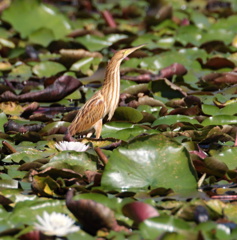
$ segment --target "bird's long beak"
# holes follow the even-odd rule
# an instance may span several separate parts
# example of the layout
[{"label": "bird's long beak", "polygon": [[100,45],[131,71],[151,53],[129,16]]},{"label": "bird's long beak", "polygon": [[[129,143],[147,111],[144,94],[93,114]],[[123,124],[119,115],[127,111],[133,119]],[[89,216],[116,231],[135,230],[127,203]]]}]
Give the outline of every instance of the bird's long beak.
[{"label": "bird's long beak", "polygon": [[124,57],[126,57],[132,53],[133,52],[140,48],[144,47],[146,44],[141,44],[141,45],[134,47],[126,49],[124,53]]}]

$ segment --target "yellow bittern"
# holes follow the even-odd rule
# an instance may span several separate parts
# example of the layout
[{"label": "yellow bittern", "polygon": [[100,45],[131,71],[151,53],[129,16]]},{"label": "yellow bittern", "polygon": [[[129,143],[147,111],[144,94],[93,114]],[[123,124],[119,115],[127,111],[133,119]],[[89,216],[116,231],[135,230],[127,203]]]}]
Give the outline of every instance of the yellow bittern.
[{"label": "yellow bittern", "polygon": [[145,44],[135,47],[121,50],[116,52],[108,64],[106,70],[105,79],[102,88],[93,95],[84,105],[78,112],[76,116],[69,127],[67,133],[69,138],[77,133],[81,135],[87,135],[89,138],[95,131],[96,138],[100,138],[102,127],[102,121],[105,116],[108,115],[108,121],[112,118],[119,101],[120,91],[120,65],[123,59],[124,59],[130,54],[145,45]]}]

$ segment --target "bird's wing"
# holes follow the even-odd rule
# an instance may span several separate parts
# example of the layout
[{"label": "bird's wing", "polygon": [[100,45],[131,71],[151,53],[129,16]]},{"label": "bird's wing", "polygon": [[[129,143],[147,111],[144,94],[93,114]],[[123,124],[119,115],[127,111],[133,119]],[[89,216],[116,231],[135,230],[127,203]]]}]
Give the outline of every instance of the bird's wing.
[{"label": "bird's wing", "polygon": [[73,121],[69,127],[69,132],[72,136],[76,134],[76,133],[80,133],[89,131],[95,124],[97,122],[103,118],[104,116],[104,111],[105,107],[103,98],[98,94],[97,94],[87,102],[85,104],[78,112],[76,116]]}]

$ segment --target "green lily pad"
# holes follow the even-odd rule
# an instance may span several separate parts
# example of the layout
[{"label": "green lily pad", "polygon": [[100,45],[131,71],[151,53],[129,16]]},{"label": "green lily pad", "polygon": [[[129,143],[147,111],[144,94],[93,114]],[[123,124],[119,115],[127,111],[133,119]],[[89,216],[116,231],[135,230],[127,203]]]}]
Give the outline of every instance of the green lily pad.
[{"label": "green lily pad", "polygon": [[32,68],[24,64],[22,64],[18,66],[12,69],[13,70],[9,73],[8,78],[10,80],[15,80],[17,77],[18,81],[26,81],[30,78],[32,74],[31,69]]},{"label": "green lily pad", "polygon": [[237,116],[223,115],[218,115],[211,117],[207,118],[201,123],[203,126],[216,125],[226,125],[237,124]]},{"label": "green lily pad", "polygon": [[76,38],[77,41],[83,45],[90,51],[98,51],[109,46],[110,46],[115,42],[126,37],[126,35],[118,34],[112,34],[114,35],[109,35],[106,37],[101,37],[90,35],[88,35],[81,37]]},{"label": "green lily pad", "polygon": [[143,119],[143,117],[142,113],[135,109],[130,107],[118,107],[115,112],[114,117],[118,120],[129,121],[127,122],[137,123]]},{"label": "green lily pad", "polygon": [[12,163],[12,162],[16,163],[31,162],[37,159],[43,158],[48,156],[52,153],[47,152],[43,152],[32,148],[28,148],[27,150],[23,150],[19,152],[13,153],[9,155],[2,159],[3,162],[8,163]]},{"label": "green lily pad", "polygon": [[232,103],[227,105],[223,108],[221,108],[221,109],[216,106],[212,105],[203,104],[202,107],[203,114],[204,113],[210,115],[235,115],[237,112],[237,103],[235,102]]},{"label": "green lily pad", "polygon": [[[45,37],[49,32],[45,35],[46,31],[52,31],[52,36],[50,33],[50,40],[56,40],[61,38],[65,36],[70,32],[71,28],[69,22],[64,15],[61,14],[57,9],[52,6],[41,3],[40,1],[23,0],[21,1],[13,1],[10,5],[10,7],[6,9],[3,13],[2,18],[6,21],[12,24],[15,30],[19,32],[23,38],[29,37],[31,34],[31,38],[35,41],[43,43],[45,45],[47,41]],[[40,32],[42,28],[47,29],[42,32]],[[42,37],[44,39],[42,42]]]},{"label": "green lily pad", "polygon": [[29,41],[33,43],[39,44],[46,47],[47,45],[48,47],[49,43],[53,41],[55,37],[54,38],[54,34],[52,30],[47,28],[41,28],[33,32],[29,35]]},{"label": "green lily pad", "polygon": [[6,114],[3,112],[1,112],[0,115],[0,132],[4,132],[4,124],[8,122],[8,120]]},{"label": "green lily pad", "polygon": [[203,34],[201,30],[197,27],[193,25],[187,25],[189,26],[184,26],[179,28],[176,36],[176,40],[184,45],[189,44],[187,43],[192,43],[193,45],[198,46],[201,44],[200,39],[202,38],[202,34]]},{"label": "green lily pad", "polygon": [[163,124],[167,125],[171,125],[176,123],[179,122],[186,122],[192,124],[201,124],[193,117],[182,115],[166,115],[168,116],[164,116],[159,118],[153,122],[152,126],[155,126]]},{"label": "green lily pad", "polygon": [[48,77],[56,75],[57,73],[65,71],[66,69],[63,65],[56,62],[46,61],[35,65],[33,68],[33,73],[37,75],[39,77]]},{"label": "green lily pad", "polygon": [[78,71],[80,70],[83,74],[88,75],[92,75],[92,74],[96,69],[97,71],[98,66],[101,61],[101,59],[100,58],[86,57],[76,62],[71,66],[70,70],[74,71]]},{"label": "green lily pad", "polygon": [[52,158],[49,163],[48,163],[43,166],[43,169],[50,167],[62,169],[67,168],[65,169],[70,169],[78,173],[82,174],[87,170],[96,171],[96,162],[92,160],[96,159],[94,156],[84,152],[66,151],[64,151],[59,153]]},{"label": "green lily pad", "polygon": [[[142,234],[145,239],[155,239],[163,233],[168,232],[176,232],[183,233],[181,232],[190,230],[190,225],[184,221],[185,220],[175,218],[172,216],[159,216],[161,217],[157,217],[145,220],[144,222],[139,225],[139,229],[140,229]],[[180,239],[178,238],[169,238],[172,239]]]},{"label": "green lily pad", "polygon": [[211,156],[226,164],[228,168],[232,170],[237,169],[237,147],[231,147],[227,146],[229,147],[222,147],[221,151],[214,154]]},{"label": "green lily pad", "polygon": [[30,225],[36,221],[36,215],[38,215],[42,216],[43,211],[47,211],[50,213],[54,211],[58,212],[60,208],[62,211],[63,201],[55,200],[41,200],[37,199],[33,200],[34,199],[30,200],[27,200],[18,202],[15,207],[13,212],[12,213],[6,221],[7,221],[11,222],[12,226]]},{"label": "green lily pad", "polygon": [[193,190],[197,187],[195,170],[192,165],[186,149],[181,145],[169,139],[162,135],[152,135],[150,136],[142,136],[135,139],[125,146],[114,150],[110,156],[108,164],[106,166],[102,179],[102,187],[107,190],[115,190],[115,189],[127,191],[137,190],[152,189],[159,187],[172,188],[174,191],[181,192],[188,190]]},{"label": "green lily pad", "polygon": [[216,115],[218,114],[220,109],[216,106],[207,104],[202,104],[202,110],[204,114],[211,115]]},{"label": "green lily pad", "polygon": [[104,138],[113,138],[120,139],[126,141],[136,136],[145,132],[146,132],[146,130],[140,126],[125,122],[112,122],[103,125],[102,136]]},{"label": "green lily pad", "polygon": [[178,50],[180,51],[173,50],[163,53],[159,54],[159,58],[156,57],[158,56],[147,57],[140,59],[131,59],[123,63],[123,66],[130,67],[136,67],[139,65],[144,69],[145,69],[156,72],[161,69],[166,67],[174,63],[175,58],[175,62],[179,63],[185,66],[186,69],[188,70],[192,69],[192,66],[197,59],[201,59],[205,62],[208,56],[208,55],[205,50],[202,49],[190,48],[182,49]]}]

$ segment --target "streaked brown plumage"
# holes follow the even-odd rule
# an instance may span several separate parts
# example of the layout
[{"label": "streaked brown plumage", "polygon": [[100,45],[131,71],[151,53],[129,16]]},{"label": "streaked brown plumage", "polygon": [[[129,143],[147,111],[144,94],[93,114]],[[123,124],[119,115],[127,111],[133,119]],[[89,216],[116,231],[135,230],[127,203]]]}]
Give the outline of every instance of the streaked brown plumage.
[{"label": "streaked brown plumage", "polygon": [[108,115],[108,120],[111,120],[119,101],[120,91],[120,65],[123,59],[136,50],[144,46],[144,44],[136,47],[121,50],[115,53],[110,61],[107,66],[105,78],[104,83],[101,89],[93,95],[78,112],[76,116],[73,121],[69,127],[68,132],[69,136],[72,136],[78,133],[82,135],[87,135],[89,138],[95,131],[96,138],[100,138],[102,127],[102,121],[105,116]]}]

